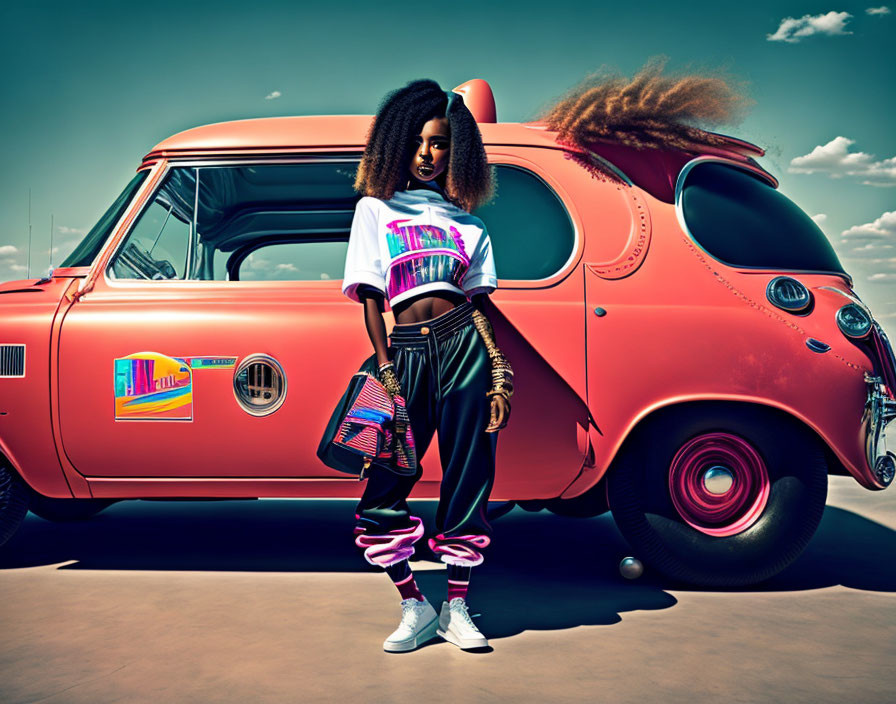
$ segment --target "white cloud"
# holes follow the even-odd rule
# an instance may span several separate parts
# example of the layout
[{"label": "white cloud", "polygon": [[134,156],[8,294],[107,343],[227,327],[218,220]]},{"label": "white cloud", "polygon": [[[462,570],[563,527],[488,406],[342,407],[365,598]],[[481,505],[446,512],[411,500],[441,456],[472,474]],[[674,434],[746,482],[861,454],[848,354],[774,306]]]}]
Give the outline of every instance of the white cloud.
[{"label": "white cloud", "polygon": [[0,256],[6,256],[15,254],[19,251],[15,246],[11,245],[0,245]]},{"label": "white cloud", "polygon": [[879,283],[883,283],[896,282],[896,273],[890,272],[879,272],[871,275],[867,277],[867,280],[872,282]]},{"label": "white cloud", "polygon": [[787,170],[792,173],[812,174],[817,172],[826,173],[833,178],[840,178],[845,175],[862,177],[865,185],[891,186],[896,184],[896,156],[876,162],[873,155],[862,152],[850,152],[849,147],[856,141],[842,136],[838,136],[826,144],[815,147],[809,154],[793,158]]},{"label": "white cloud", "polygon": [[827,219],[827,215],[822,213],[811,216],[811,218],[817,225],[821,226]]},{"label": "white cloud", "polygon": [[320,278],[323,279],[329,279],[331,278],[330,275],[325,272],[323,272],[320,274]]},{"label": "white cloud", "polygon": [[766,35],[768,41],[781,41],[789,43],[798,43],[802,38],[817,34],[838,35],[851,34],[853,33],[845,30],[845,23],[853,16],[849,13],[832,11],[822,15],[805,15],[798,19],[788,17],[782,20],[780,25],[775,33]]},{"label": "white cloud", "polygon": [[890,14],[891,12],[890,8],[886,6],[882,6],[878,7],[866,8],[866,13],[869,15],[877,15],[881,16]]},{"label": "white cloud", "polygon": [[[845,261],[861,262],[863,266],[889,261],[888,256],[893,254],[894,249],[893,245],[881,243],[880,239],[848,250],[842,250],[838,248],[838,255]],[[851,243],[847,240],[840,242],[840,246],[846,246]]]},{"label": "white cloud", "polygon": [[269,94],[265,97],[265,100],[273,100],[279,98],[283,94],[279,91],[275,90]]},{"label": "white cloud", "polygon": [[275,269],[279,270],[288,271],[298,271],[297,267],[291,263],[281,263],[276,265]]},{"label": "white cloud", "polygon": [[896,211],[890,211],[884,213],[873,222],[854,226],[844,231],[841,235],[845,238],[856,239],[873,239],[878,240],[896,237]]},{"label": "white cloud", "polygon": [[62,234],[83,235],[87,233],[87,228],[73,228],[61,225],[57,227],[58,232]]}]

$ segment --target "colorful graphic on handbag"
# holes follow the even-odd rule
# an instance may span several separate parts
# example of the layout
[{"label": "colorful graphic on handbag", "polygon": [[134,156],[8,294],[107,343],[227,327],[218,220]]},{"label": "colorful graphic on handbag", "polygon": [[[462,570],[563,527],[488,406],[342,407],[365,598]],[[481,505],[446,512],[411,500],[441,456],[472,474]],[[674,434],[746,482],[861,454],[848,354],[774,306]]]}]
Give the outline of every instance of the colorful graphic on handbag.
[{"label": "colorful graphic on handbag", "polygon": [[387,426],[394,418],[393,404],[386,390],[376,379],[366,372],[362,372],[366,377],[362,387],[341,424],[333,442],[370,458],[387,458],[391,456],[391,432]]},{"label": "colorful graphic on handbag", "polygon": [[364,377],[362,386],[340,424],[332,442],[336,445],[363,456],[365,460],[362,472],[375,460],[393,461],[394,466],[411,472],[416,469],[416,455],[415,446],[404,399],[400,396],[390,397],[384,386],[369,372],[357,372]]}]

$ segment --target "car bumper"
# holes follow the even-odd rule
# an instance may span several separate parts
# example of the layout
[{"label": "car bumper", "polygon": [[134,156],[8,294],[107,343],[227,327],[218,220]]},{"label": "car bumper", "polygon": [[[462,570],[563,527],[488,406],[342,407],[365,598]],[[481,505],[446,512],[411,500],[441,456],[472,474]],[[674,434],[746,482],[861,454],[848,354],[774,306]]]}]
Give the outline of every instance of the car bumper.
[{"label": "car bumper", "polygon": [[[865,433],[865,450],[867,462],[877,482],[883,487],[890,486],[896,473],[896,455],[887,445],[896,447],[896,426],[893,422],[896,417],[896,400],[893,395],[896,391],[896,360],[888,338],[875,321],[874,340],[877,349],[878,375],[874,376],[866,373],[867,395],[862,421]],[[886,435],[890,431],[889,443]]]}]

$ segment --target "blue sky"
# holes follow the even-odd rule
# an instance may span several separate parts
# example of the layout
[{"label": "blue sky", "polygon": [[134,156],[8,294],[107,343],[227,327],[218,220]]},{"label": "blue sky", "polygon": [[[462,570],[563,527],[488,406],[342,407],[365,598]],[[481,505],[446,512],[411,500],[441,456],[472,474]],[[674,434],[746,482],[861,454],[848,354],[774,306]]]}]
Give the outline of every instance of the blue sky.
[{"label": "blue sky", "polygon": [[891,332],[896,326],[896,141],[891,125],[896,109],[893,45],[896,7],[867,3],[831,2],[645,2],[629,4],[599,2],[427,3],[350,3],[157,1],[138,6],[117,2],[48,3],[4,3],[0,15],[3,108],[0,123],[6,166],[0,173],[0,280],[25,278],[28,240],[28,189],[32,190],[31,274],[45,273],[51,261],[48,249],[53,216],[54,266],[67,255],[129,179],[143,154],[168,135],[200,124],[252,117],[307,114],[372,114],[385,92],[418,77],[431,77],[448,89],[474,77],[488,80],[495,94],[499,121],[526,121],[586,75],[606,66],[631,76],[652,56],[666,55],[669,70],[723,70],[743,83],[753,103],[742,123],[719,129],[767,148],[762,164],[780,179],[781,190],[819,221],[855,282],[857,291]]}]

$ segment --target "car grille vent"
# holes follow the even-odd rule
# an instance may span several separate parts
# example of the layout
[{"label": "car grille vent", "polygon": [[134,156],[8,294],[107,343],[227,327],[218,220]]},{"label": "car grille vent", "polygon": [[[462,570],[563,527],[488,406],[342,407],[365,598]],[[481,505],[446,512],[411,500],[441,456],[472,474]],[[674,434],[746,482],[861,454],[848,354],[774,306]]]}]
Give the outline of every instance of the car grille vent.
[{"label": "car grille vent", "polygon": [[25,366],[25,345],[21,344],[0,344],[0,377],[23,377]]}]

